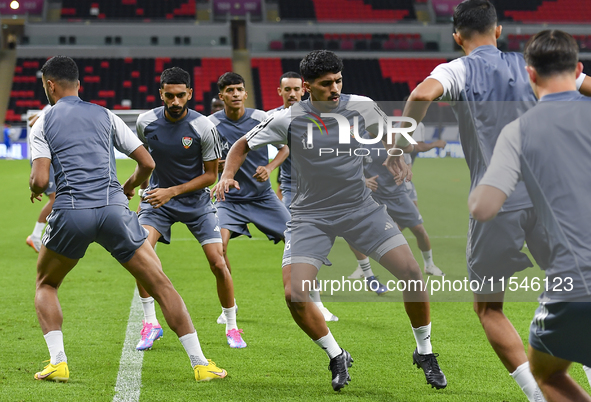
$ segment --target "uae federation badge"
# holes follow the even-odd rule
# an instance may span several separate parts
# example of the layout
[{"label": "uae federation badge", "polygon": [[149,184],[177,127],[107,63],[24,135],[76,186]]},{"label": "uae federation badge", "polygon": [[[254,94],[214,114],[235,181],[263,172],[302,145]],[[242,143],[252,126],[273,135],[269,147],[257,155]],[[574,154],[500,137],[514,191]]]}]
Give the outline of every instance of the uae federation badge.
[{"label": "uae federation badge", "polygon": [[192,145],[193,139],[190,137],[183,137],[182,139],[182,143],[185,148],[188,149]]}]

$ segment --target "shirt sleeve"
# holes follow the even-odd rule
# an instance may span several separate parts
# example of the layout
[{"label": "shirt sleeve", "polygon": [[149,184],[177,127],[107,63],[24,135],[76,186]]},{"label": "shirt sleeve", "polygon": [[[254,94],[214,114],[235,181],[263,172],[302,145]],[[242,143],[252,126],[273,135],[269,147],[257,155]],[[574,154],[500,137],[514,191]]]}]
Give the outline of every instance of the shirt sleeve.
[{"label": "shirt sleeve", "polygon": [[577,90],[580,90],[580,88],[582,85],[584,81],[586,76],[588,76],[584,73],[581,73],[577,79],[576,80],[576,86]]},{"label": "shirt sleeve", "polygon": [[202,158],[204,162],[213,160],[220,159],[222,155],[219,134],[215,126],[211,123],[209,128],[205,130],[205,133],[201,134],[201,146]]},{"label": "shirt sleeve", "polygon": [[40,158],[47,158],[51,160],[52,158],[50,150],[49,145],[45,137],[44,126],[45,114],[42,114],[35,123],[31,129],[30,136],[31,161]]},{"label": "shirt sleeve", "polygon": [[435,68],[427,78],[435,79],[440,82],[443,87],[444,91],[442,96],[435,100],[450,101],[459,101],[461,92],[465,88],[466,80],[466,69],[461,57],[448,63],[441,64]]},{"label": "shirt sleeve", "polygon": [[253,150],[257,149],[265,145],[271,144],[276,145],[283,144],[287,144],[288,140],[288,130],[290,123],[290,109],[285,109],[287,110],[275,113],[267,118],[248,132],[246,136],[248,147]]},{"label": "shirt sleeve", "polygon": [[128,156],[138,148],[143,145],[139,138],[135,136],[129,127],[124,123],[122,119],[110,111],[108,111],[111,117],[113,133],[114,133],[114,145],[116,149]]},{"label": "shirt sleeve", "polygon": [[519,118],[505,127],[498,138],[490,163],[483,177],[478,185],[488,185],[496,188],[502,191],[509,197],[514,191],[516,186],[521,179],[521,165],[520,161],[521,149],[521,139]]}]

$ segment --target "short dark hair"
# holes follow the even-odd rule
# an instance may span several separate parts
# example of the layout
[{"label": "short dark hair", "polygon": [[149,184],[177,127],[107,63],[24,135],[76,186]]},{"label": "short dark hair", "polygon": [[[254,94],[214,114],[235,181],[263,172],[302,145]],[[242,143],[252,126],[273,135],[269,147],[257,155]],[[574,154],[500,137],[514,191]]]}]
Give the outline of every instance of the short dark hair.
[{"label": "short dark hair", "polygon": [[332,73],[335,74],[343,70],[343,61],[334,53],[327,50],[315,50],[306,55],[300,63],[300,72],[305,81],[312,81],[328,73]]},{"label": "short dark hair", "polygon": [[283,79],[287,78],[291,78],[302,79],[301,75],[299,73],[291,71],[284,73],[280,78],[280,86],[281,84]]},{"label": "short dark hair", "polygon": [[453,20],[454,29],[465,38],[470,38],[474,33],[485,34],[491,31],[497,25],[497,13],[493,4],[488,0],[465,0],[454,9]]},{"label": "short dark hair", "polygon": [[224,88],[230,85],[236,85],[241,84],[245,85],[245,81],[243,77],[240,75],[236,73],[232,72],[227,72],[220,76],[217,83],[217,84],[219,91],[222,92]]},{"label": "short dark hair", "polygon": [[563,31],[557,30],[544,30],[533,36],[527,43],[524,50],[524,57],[528,65],[534,68],[541,77],[575,71],[579,60],[577,41],[571,35]]},{"label": "short dark hair", "polygon": [[79,79],[79,70],[74,60],[66,56],[55,56],[46,61],[46,62],[41,69],[43,76],[47,79],[58,82],[62,85],[67,86],[75,86]]},{"label": "short dark hair", "polygon": [[162,72],[160,79],[160,86],[162,89],[165,84],[185,84],[187,88],[190,88],[191,81],[189,73],[181,68],[177,67],[173,67],[167,69]]}]

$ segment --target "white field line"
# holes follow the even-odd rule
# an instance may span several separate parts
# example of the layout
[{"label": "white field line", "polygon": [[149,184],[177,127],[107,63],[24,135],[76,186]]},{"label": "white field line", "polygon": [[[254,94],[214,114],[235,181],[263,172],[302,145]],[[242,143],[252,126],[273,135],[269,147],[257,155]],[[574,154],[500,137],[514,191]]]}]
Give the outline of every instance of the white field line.
[{"label": "white field line", "polygon": [[140,302],[137,288],[136,286],[131,305],[126,334],[120,361],[120,365],[115,388],[115,395],[112,402],[135,402],[139,401],[141,389],[141,384],[142,366],[144,353],[136,350],[135,348],[142,327],[143,309]]},{"label": "white field line", "polygon": [[[432,239],[466,239],[466,235],[446,235],[444,236],[428,236]],[[231,242],[238,241],[268,241],[268,238],[249,238],[245,236],[242,236],[231,240]],[[181,241],[196,241],[196,238],[172,238],[170,242]],[[411,238],[416,238],[411,234],[405,237]]]}]

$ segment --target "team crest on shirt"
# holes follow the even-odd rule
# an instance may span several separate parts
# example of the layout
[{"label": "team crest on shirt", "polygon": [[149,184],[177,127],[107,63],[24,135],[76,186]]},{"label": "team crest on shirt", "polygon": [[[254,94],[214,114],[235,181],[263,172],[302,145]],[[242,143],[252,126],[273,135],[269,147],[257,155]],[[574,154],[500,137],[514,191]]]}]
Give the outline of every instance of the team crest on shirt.
[{"label": "team crest on shirt", "polygon": [[193,139],[190,137],[183,137],[182,139],[182,143],[185,148],[186,149],[190,148],[191,144],[192,146]]}]

